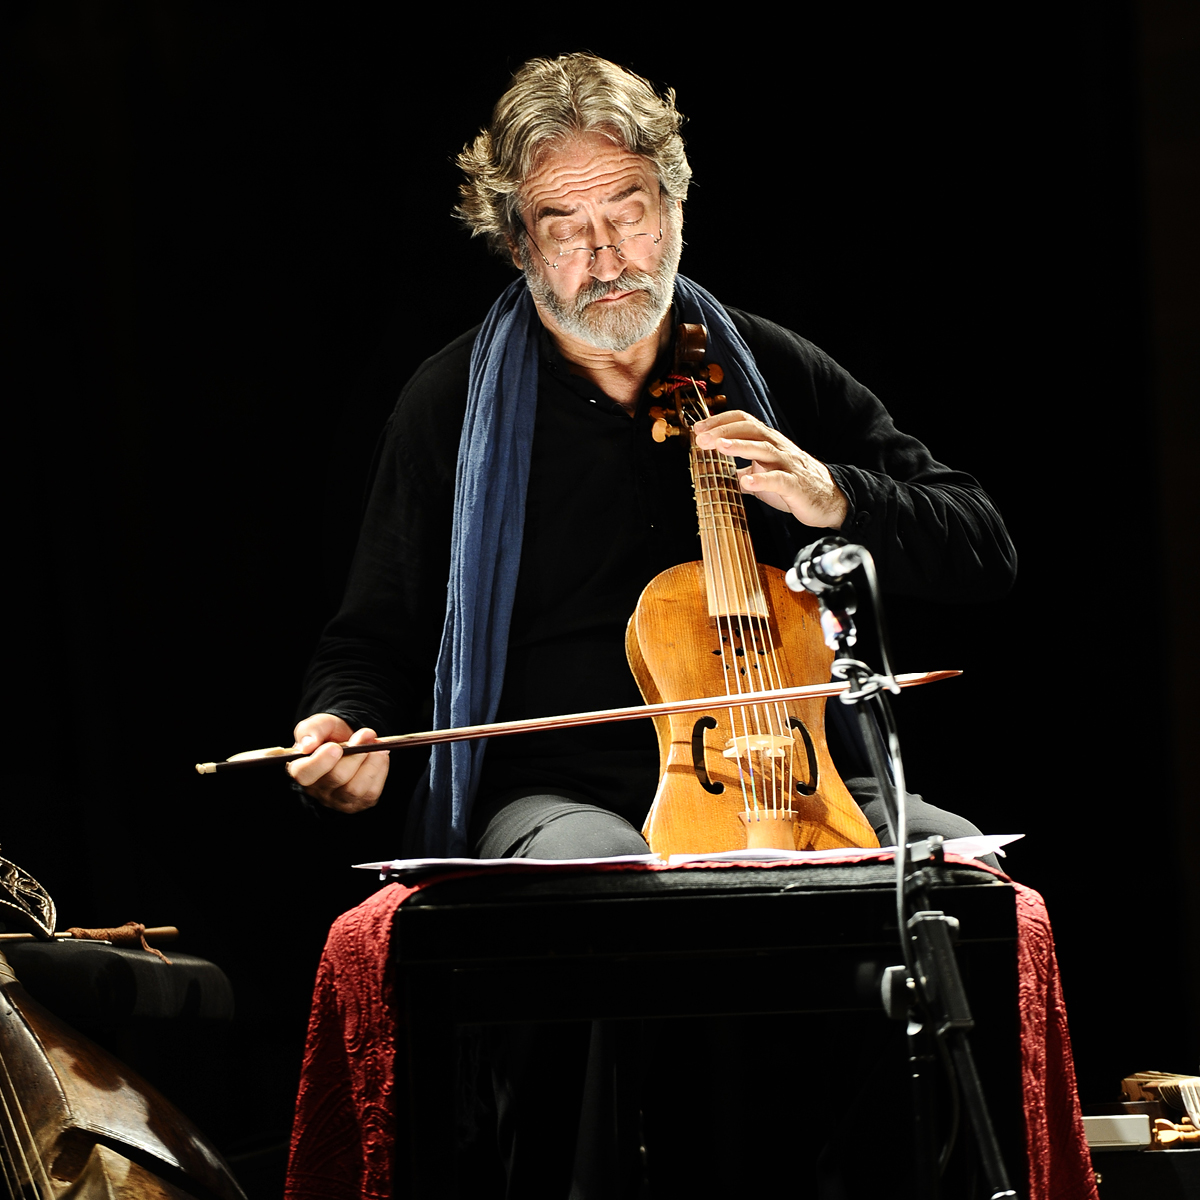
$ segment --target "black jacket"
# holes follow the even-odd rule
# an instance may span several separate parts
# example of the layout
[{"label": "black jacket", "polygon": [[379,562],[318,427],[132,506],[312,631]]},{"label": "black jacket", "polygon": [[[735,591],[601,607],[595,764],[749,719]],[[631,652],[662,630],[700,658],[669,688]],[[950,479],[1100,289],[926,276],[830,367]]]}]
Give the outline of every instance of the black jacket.
[{"label": "black jacket", "polygon": [[[548,338],[544,338],[522,556],[499,719],[598,709],[641,702],[622,649],[625,625],[644,586],[661,570],[700,557],[684,437],[653,442],[645,395],[634,420],[592,385],[567,371]],[[326,629],[308,672],[301,715],[328,710],[385,734],[428,728],[434,667],[443,622],[457,453],[474,329],[423,363],[406,386],[380,440],[360,538],[341,610]],[[997,510],[973,478],[936,462],[922,443],[896,429],[881,402],[812,344],[767,320],[730,309],[766,380],[782,432],[828,466],[851,504],[842,534],[872,551],[885,592],[946,600],[988,600],[1004,595],[1015,576],[1015,553]],[[481,793],[531,786],[579,792],[633,817],[650,803],[657,779],[657,752],[649,721],[496,739],[488,747]],[[797,549],[821,534],[747,500],[758,560],[786,567]]]}]

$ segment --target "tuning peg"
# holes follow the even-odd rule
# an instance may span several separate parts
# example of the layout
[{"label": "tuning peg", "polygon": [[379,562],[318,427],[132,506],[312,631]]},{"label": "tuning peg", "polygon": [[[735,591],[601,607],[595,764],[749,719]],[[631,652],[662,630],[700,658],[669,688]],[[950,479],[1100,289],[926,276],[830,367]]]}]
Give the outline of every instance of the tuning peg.
[{"label": "tuning peg", "polygon": [[724,372],[720,365],[715,363],[707,364],[707,376],[710,382],[718,385],[724,380]]},{"label": "tuning peg", "polygon": [[663,381],[659,380],[655,380],[649,385],[648,389],[651,395],[656,398],[660,397],[663,393],[665,389],[665,385]]},{"label": "tuning peg", "polygon": [[659,443],[663,442],[669,437],[680,435],[681,431],[679,428],[668,423],[665,419],[659,418],[654,421],[651,432],[652,439]]}]

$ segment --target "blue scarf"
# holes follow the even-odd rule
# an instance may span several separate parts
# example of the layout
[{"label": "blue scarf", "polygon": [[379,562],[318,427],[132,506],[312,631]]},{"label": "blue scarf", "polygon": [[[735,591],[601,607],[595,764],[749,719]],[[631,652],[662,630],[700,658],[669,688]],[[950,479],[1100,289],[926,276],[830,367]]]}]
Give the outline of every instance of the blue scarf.
[{"label": "blue scarf", "polygon": [[[471,358],[466,412],[458,454],[447,609],[436,670],[433,725],[439,730],[494,721],[503,685],[509,631],[518,575],[537,398],[539,320],[523,277],[510,285],[492,307],[476,339]],[[444,857],[469,854],[468,826],[487,741],[483,740],[437,744],[431,753],[426,794],[414,798],[421,855]],[[747,344],[713,295],[682,276],[676,276],[674,294],[678,319],[708,327],[707,357],[722,364],[726,375],[721,387],[734,406],[776,426],[766,387]]]}]

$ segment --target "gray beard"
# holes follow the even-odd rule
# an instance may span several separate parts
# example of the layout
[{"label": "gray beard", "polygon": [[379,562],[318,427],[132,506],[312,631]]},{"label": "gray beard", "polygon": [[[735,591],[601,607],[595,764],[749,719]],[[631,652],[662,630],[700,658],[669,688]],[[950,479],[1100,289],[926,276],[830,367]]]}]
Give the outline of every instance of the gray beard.
[{"label": "gray beard", "polygon": [[[664,227],[662,260],[653,271],[645,272],[627,266],[616,279],[607,281],[593,279],[568,301],[563,301],[553,291],[544,275],[534,264],[524,239],[519,239],[520,257],[528,287],[535,301],[547,311],[564,332],[598,349],[619,352],[654,334],[671,306],[675,279],[681,255],[682,241],[678,224],[672,221],[669,227]],[[612,293],[630,290],[636,293],[614,304],[596,304],[597,300]]]}]

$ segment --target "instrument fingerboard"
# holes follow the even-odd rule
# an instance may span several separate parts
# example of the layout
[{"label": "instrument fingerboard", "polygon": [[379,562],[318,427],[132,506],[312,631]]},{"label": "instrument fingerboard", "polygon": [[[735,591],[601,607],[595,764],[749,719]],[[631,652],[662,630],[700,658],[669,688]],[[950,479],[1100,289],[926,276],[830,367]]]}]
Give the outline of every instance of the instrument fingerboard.
[{"label": "instrument fingerboard", "polygon": [[750,538],[746,512],[734,461],[715,451],[698,449],[691,426],[708,415],[708,409],[698,387],[687,387],[676,392],[675,399],[681,426],[687,428],[691,445],[691,468],[705,571],[709,615],[714,618],[738,616],[768,618],[768,606]]}]

